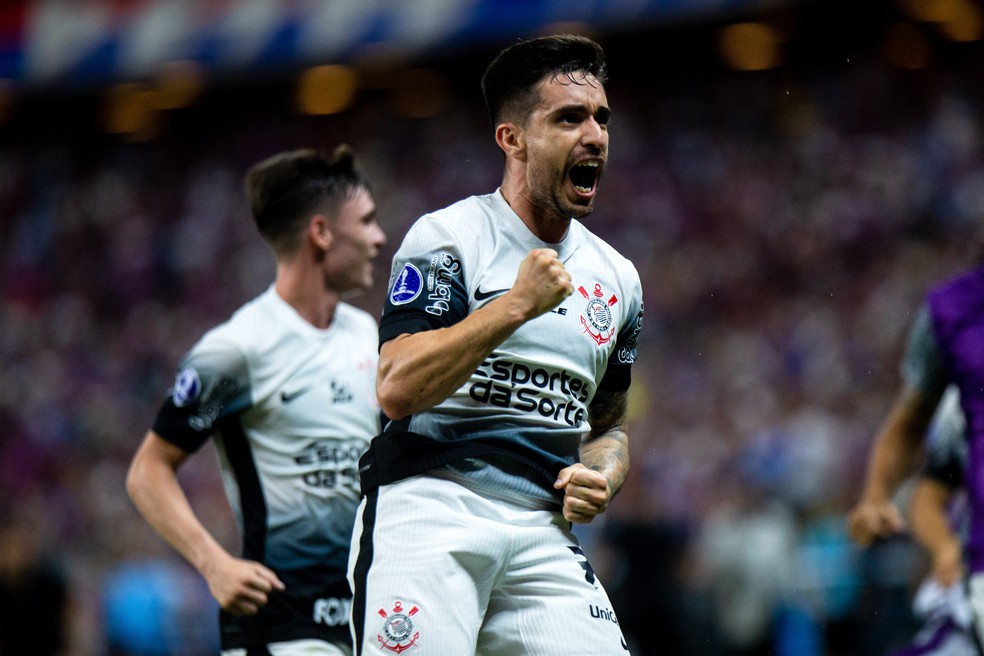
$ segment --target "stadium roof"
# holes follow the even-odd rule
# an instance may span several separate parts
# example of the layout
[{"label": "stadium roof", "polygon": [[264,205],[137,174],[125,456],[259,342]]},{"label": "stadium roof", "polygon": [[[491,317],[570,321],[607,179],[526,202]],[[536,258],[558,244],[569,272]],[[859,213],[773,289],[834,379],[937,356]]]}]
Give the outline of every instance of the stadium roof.
[{"label": "stadium roof", "polygon": [[195,61],[212,74],[231,75],[272,73],[324,61],[350,63],[373,57],[416,57],[430,53],[453,52],[535,34],[567,24],[579,24],[601,31],[691,22],[789,4],[798,0],[210,0],[91,0],[82,3],[63,0],[4,0],[0,5],[0,78],[20,87],[89,87],[148,77],[171,62]]}]

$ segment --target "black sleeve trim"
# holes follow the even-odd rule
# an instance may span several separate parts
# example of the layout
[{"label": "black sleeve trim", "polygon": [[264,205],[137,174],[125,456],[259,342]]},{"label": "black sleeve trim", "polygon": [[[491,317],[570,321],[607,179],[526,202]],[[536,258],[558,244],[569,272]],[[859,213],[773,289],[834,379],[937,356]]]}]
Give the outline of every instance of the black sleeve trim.
[{"label": "black sleeve trim", "polygon": [[391,318],[383,317],[379,330],[379,341],[380,347],[384,343],[402,334],[412,334],[444,327],[444,324],[425,312],[403,312],[399,316]]},{"label": "black sleeve trim", "polygon": [[170,397],[163,403],[152,425],[153,431],[168,442],[171,443],[189,453],[197,451],[208,439],[211,431],[196,431],[190,427],[189,420],[193,414],[192,407],[182,408],[176,407]]},{"label": "black sleeve trim", "polygon": [[960,463],[953,458],[949,458],[944,462],[940,463],[928,462],[924,467],[920,475],[953,490],[963,487],[964,483],[964,472]]},{"label": "black sleeve trim", "polygon": [[601,381],[598,386],[598,389],[610,392],[624,391],[630,388],[631,380],[631,365],[625,364],[610,363]]}]

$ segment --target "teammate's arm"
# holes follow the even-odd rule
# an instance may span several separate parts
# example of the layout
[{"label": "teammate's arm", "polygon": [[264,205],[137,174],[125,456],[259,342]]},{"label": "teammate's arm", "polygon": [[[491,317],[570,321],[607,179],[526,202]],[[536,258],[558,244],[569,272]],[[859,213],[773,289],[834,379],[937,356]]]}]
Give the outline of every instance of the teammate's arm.
[{"label": "teammate's arm", "polygon": [[177,470],[190,454],[150,430],[134,457],[127,475],[127,491],[137,508],[152,527],[171,545],[195,567],[207,582],[212,595],[227,612],[240,615],[255,614],[267,601],[267,596],[273,589],[281,590],[285,587],[274,572],[257,562],[235,558],[225,550],[205,528],[196,516],[177,478]]},{"label": "teammate's arm", "polygon": [[943,586],[949,586],[961,580],[963,576],[962,551],[960,541],[950,525],[947,509],[953,490],[941,482],[923,475],[917,481],[910,504],[910,524],[911,532],[916,542],[926,550],[930,556],[932,574]]},{"label": "teammate's arm", "polygon": [[914,387],[906,384],[897,397],[873,445],[862,494],[859,501],[851,511],[848,520],[849,531],[853,539],[862,546],[868,545],[877,538],[885,538],[904,530],[905,524],[902,515],[892,502],[892,495],[906,478],[916,472],[922,459],[923,443],[927,428],[938,403],[940,394],[929,397]]},{"label": "teammate's arm", "polygon": [[452,326],[411,334],[403,334],[383,344],[380,353],[377,383],[377,395],[382,409],[389,418],[398,419],[438,404],[463,385],[488,355],[524,323],[551,310],[573,292],[570,276],[557,258],[557,252],[551,249],[535,249],[529,253],[521,264],[513,287],[500,297],[480,308]]},{"label": "teammate's arm", "polygon": [[589,410],[592,431],[583,441],[580,448],[580,462],[561,470],[553,487],[565,491],[563,512],[566,519],[574,523],[587,523],[606,509],[624,482],[629,470],[629,456],[626,414],[628,391],[603,391],[599,390],[592,401]]}]

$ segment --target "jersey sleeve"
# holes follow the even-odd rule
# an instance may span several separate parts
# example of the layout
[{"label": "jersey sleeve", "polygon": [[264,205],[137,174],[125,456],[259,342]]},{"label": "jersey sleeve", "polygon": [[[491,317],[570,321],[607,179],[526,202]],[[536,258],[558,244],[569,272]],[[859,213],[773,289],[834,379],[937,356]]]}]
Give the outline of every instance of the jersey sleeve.
[{"label": "jersey sleeve", "polygon": [[948,381],[945,365],[939,350],[932,327],[928,307],[924,304],[918,312],[910,330],[908,341],[901,365],[901,374],[906,384],[930,398],[938,397],[946,386]]},{"label": "jersey sleeve", "polygon": [[450,326],[462,320],[468,313],[468,299],[460,245],[453,232],[440,222],[424,217],[411,228],[393,260],[389,285],[379,329],[379,345],[402,334],[410,334]]},{"label": "jersey sleeve", "polygon": [[609,360],[603,377],[598,386],[600,390],[615,392],[627,390],[631,383],[631,366],[636,361],[638,339],[642,328],[644,308],[641,285],[638,275],[633,268],[633,278],[630,310],[627,315],[629,319],[620,328],[616,340],[615,348]]},{"label": "jersey sleeve", "polygon": [[241,413],[249,407],[251,395],[246,358],[235,344],[213,333],[208,333],[182,360],[173,386],[154,420],[153,430],[163,438],[188,452],[197,450],[217,428],[221,421]]},{"label": "jersey sleeve", "polygon": [[951,385],[945,393],[931,422],[928,432],[926,455],[920,475],[938,482],[951,489],[957,489],[963,486],[965,469],[967,461],[966,420],[959,402],[960,395],[957,388]]}]

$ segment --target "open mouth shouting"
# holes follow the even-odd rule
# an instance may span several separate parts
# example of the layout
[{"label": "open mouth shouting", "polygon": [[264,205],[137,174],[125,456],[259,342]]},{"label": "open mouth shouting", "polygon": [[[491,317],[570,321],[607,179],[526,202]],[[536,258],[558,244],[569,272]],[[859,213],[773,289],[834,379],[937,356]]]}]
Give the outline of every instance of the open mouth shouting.
[{"label": "open mouth shouting", "polygon": [[580,198],[585,199],[591,199],[595,195],[603,168],[603,164],[601,160],[594,159],[580,162],[571,167],[568,176],[571,182],[576,195]]}]

